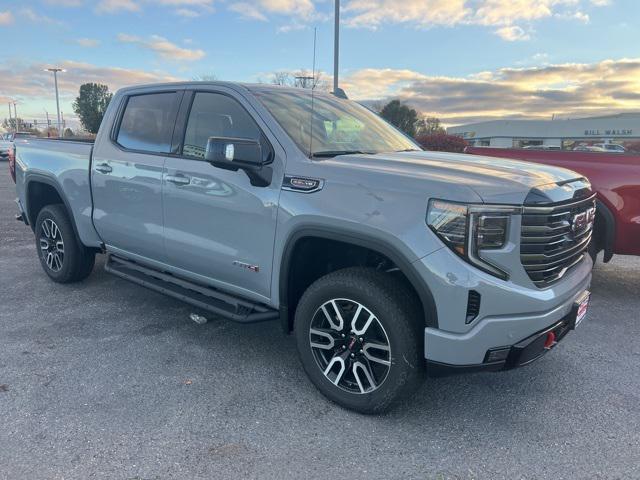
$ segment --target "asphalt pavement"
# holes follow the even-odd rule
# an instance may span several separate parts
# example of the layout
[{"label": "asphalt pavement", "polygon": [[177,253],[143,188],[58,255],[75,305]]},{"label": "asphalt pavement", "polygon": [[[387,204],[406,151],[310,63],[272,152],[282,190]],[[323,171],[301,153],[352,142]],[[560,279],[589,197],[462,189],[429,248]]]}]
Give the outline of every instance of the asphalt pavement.
[{"label": "asphalt pavement", "polygon": [[192,307],[104,273],[101,256],[91,277],[81,284],[57,285],[41,271],[31,230],[13,219],[15,190],[3,161],[0,167],[0,479],[199,479],[256,478],[273,479],[340,478],[359,479],[625,479],[640,478],[640,258],[618,256],[594,270],[592,306],[588,318],[554,350],[533,365],[509,372],[472,374],[427,379],[413,400],[384,416],[366,416],[346,411],[326,400],[309,382],[299,364],[293,338],[282,334],[276,322],[245,326],[214,318],[200,326],[189,319]]}]

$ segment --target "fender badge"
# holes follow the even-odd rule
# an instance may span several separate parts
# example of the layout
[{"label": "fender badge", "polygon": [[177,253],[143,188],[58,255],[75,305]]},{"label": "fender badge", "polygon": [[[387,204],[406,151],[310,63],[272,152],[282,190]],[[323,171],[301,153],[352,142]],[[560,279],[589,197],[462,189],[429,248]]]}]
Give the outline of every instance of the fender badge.
[{"label": "fender badge", "polygon": [[323,180],[314,178],[294,176],[287,175],[285,176],[282,188],[286,190],[295,191],[303,193],[310,193],[315,192],[322,189],[323,185]]}]

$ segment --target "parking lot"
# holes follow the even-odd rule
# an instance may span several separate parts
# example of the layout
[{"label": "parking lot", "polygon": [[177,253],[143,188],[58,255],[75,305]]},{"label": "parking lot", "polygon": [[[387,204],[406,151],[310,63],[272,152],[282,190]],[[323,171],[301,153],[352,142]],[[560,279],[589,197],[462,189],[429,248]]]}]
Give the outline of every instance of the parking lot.
[{"label": "parking lot", "polygon": [[40,269],[30,229],[14,220],[14,188],[3,162],[0,166],[0,419],[0,478],[15,479],[111,478],[115,479],[214,478],[356,478],[485,479],[640,478],[640,258],[619,257],[594,269],[593,302],[588,319],[550,354],[529,367],[502,373],[483,373],[428,379],[413,401],[384,416],[364,416],[341,409],[323,398],[307,379],[298,362],[293,338],[282,335],[277,322],[244,326],[213,318],[201,326],[188,319],[193,308],[106,274],[100,257],[92,276],[84,283],[64,286],[52,283]]}]

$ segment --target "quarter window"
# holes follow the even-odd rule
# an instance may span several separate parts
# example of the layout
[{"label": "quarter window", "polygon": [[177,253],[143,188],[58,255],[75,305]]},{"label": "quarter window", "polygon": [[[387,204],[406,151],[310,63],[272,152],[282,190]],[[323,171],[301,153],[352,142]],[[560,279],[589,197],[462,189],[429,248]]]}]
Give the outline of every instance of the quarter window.
[{"label": "quarter window", "polygon": [[138,95],[129,97],[124,111],[116,141],[122,146],[129,149],[146,151],[156,153],[169,153],[171,149],[171,143],[177,105],[177,96],[176,92]]},{"label": "quarter window", "polygon": [[243,107],[234,99],[222,94],[198,92],[194,98],[186,129],[183,150],[184,155],[200,159],[204,158],[209,137],[223,137],[246,138],[259,140],[261,135],[259,128],[255,122]]}]

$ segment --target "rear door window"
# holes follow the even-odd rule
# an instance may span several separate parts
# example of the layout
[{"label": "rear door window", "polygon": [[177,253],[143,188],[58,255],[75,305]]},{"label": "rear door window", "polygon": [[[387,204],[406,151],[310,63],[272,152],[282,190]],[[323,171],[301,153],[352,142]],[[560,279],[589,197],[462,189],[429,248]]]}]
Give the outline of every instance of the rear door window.
[{"label": "rear door window", "polygon": [[172,137],[175,121],[178,99],[178,95],[175,91],[149,94],[137,95],[129,97],[122,117],[116,140],[118,144],[127,149],[157,153],[170,153]]}]

